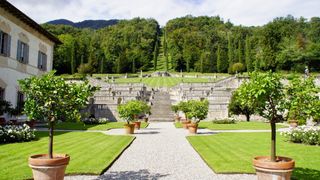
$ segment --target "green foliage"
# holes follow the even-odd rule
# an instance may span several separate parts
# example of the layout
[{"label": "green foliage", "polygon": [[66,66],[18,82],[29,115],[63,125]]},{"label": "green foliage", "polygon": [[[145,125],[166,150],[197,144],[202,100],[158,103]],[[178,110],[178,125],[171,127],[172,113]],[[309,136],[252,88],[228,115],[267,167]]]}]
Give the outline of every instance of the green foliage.
[{"label": "green foliage", "polygon": [[303,78],[296,76],[290,79],[289,85],[286,88],[286,98],[285,107],[288,111],[288,115],[287,115],[289,119],[304,121],[304,123],[307,118],[314,118],[314,119],[320,115],[319,99],[318,94],[320,91],[318,87],[317,88],[314,82],[314,78],[310,77],[305,79],[301,79]]},{"label": "green foliage", "polygon": [[237,122],[233,119],[224,119],[222,120],[213,120],[212,123],[215,124],[234,124]]},{"label": "green foliage", "polygon": [[282,120],[282,115],[284,111],[283,102],[285,101],[284,88],[281,82],[280,83],[281,78],[280,74],[270,72],[264,73],[259,73],[255,72],[250,75],[250,82],[244,82],[238,92],[239,98],[241,105],[247,105],[254,108],[255,112],[256,112],[263,117],[273,122],[277,122]]},{"label": "green foliage", "polygon": [[55,120],[76,120],[80,118],[79,110],[84,107],[87,103],[90,96],[92,96],[96,88],[89,85],[87,81],[81,84],[69,84],[64,81],[61,77],[54,76],[54,72],[51,72],[40,77],[32,77],[19,81],[22,92],[26,94],[26,98],[24,108],[24,112],[30,119],[43,120],[49,121],[50,123],[54,123]]},{"label": "green foliage", "polygon": [[172,105],[171,108],[173,112],[177,113],[179,110],[179,106],[177,105]]},{"label": "green foliage", "polygon": [[10,102],[5,100],[0,100],[0,115],[3,115],[4,113],[8,113],[12,110],[11,106],[12,106]]},{"label": "green foliage", "polygon": [[245,68],[245,66],[241,63],[236,63],[232,65],[232,69],[231,73],[237,73],[244,72]]},{"label": "green foliage", "polygon": [[243,92],[247,92],[240,89],[244,87],[244,85],[241,85],[232,95],[230,102],[228,106],[228,111],[230,114],[239,115],[245,115],[247,121],[250,121],[250,117],[253,113],[254,115],[254,107],[250,106],[252,104],[247,103],[243,104],[242,102],[241,104],[241,100],[240,98],[245,98],[246,95],[244,94],[240,97],[239,94],[239,92],[243,91],[241,92],[245,93]]},{"label": "green foliage", "polygon": [[208,100],[190,100],[186,101],[182,101],[175,107],[173,107],[178,109],[176,110],[180,110],[185,113],[186,117],[189,119],[193,119],[194,121],[194,123],[199,123],[199,121],[205,119],[207,116],[208,112],[209,104]]},{"label": "green foliage", "polygon": [[133,100],[129,101],[124,104],[117,105],[119,106],[117,108],[120,118],[122,118],[127,121],[128,125],[130,123],[128,122],[135,120],[136,116],[143,113],[150,113],[150,106],[148,106],[145,102],[137,100]]},{"label": "green foliage", "polygon": [[116,25],[97,30],[79,29],[70,26],[52,25],[44,25],[45,28],[57,36],[64,43],[55,48],[54,55],[55,62],[54,67],[59,74],[75,72],[81,64],[89,63],[93,72],[108,73],[122,73],[133,72],[141,70],[146,71],[160,65],[158,58],[160,46],[163,45],[164,63],[164,69],[168,69],[169,59],[172,67],[175,71],[218,72],[231,72],[233,63],[241,62],[249,72],[256,70],[270,70],[274,71],[283,70],[301,71],[305,65],[309,66],[311,71],[320,71],[320,35],[319,26],[320,22],[318,17],[313,17],[309,21],[303,18],[296,18],[290,16],[277,18],[263,26],[255,27],[236,26],[229,22],[225,22],[218,16],[212,17],[202,16],[198,17],[186,16],[169,20],[163,31],[163,38],[159,39],[160,31],[158,23],[152,19],[135,18],[131,20],[122,20]]}]

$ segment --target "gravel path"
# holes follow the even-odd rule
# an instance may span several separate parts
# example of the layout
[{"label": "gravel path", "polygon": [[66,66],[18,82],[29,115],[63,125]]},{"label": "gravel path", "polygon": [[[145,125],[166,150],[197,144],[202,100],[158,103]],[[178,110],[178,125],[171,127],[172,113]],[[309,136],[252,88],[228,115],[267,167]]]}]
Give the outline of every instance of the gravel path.
[{"label": "gravel path", "polygon": [[[97,179],[175,179],[192,180],[197,179],[201,180],[214,179],[224,180],[252,179],[256,179],[255,175],[240,174],[228,175],[215,174],[206,164],[188,142],[185,137],[188,134],[186,130],[182,129],[176,129],[172,123],[151,123],[148,128],[136,132],[135,135],[137,137],[133,143],[107,171],[104,175],[101,176]],[[123,134],[123,130],[115,129],[107,132],[109,134]]]}]

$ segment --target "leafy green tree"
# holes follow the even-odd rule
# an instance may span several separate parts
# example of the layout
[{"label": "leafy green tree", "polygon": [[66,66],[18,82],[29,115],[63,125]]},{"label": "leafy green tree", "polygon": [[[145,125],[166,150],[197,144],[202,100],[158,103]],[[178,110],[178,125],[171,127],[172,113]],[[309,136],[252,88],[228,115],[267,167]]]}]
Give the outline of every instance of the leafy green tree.
[{"label": "leafy green tree", "polygon": [[49,147],[48,154],[50,158],[53,158],[53,136],[54,126],[57,120],[63,120],[61,119],[72,120],[76,120],[80,118],[79,110],[85,106],[88,102],[89,97],[91,97],[96,88],[91,86],[86,82],[79,84],[72,83],[68,83],[61,78],[54,75],[54,72],[51,72],[40,77],[35,77],[35,76],[19,81],[22,92],[26,94],[26,98],[24,106],[24,111],[29,119],[35,119],[45,121],[47,121],[49,125]]},{"label": "leafy green tree", "polygon": [[137,100],[131,100],[124,104],[120,104],[117,108],[120,118],[122,118],[126,120],[128,125],[131,122],[129,121],[134,121],[137,116],[142,113],[150,113],[150,108],[145,102]]},{"label": "leafy green tree", "polygon": [[271,129],[271,161],[276,162],[276,123],[283,120],[284,106],[283,106],[285,99],[284,88],[281,82],[281,77],[279,74],[273,73],[269,71],[269,72],[263,74],[261,73],[251,73],[249,82],[244,82],[241,89],[239,91],[239,100],[241,105],[247,105],[250,107],[254,107],[254,111],[263,117],[270,121]]},{"label": "leafy green tree", "polygon": [[[253,113],[254,115],[254,107],[253,107],[249,105],[253,105],[248,103],[246,104],[241,104],[241,100],[239,95],[239,91],[240,92],[246,93],[240,88],[244,88],[242,87],[245,85],[241,86],[233,93],[229,104],[228,107],[229,114],[238,115],[245,115],[246,117],[246,121],[250,122],[250,117]],[[247,95],[243,94],[242,94],[241,98],[245,97]]]},{"label": "leafy green tree", "polygon": [[319,116],[319,102],[320,100],[317,94],[319,95],[320,91],[318,87],[317,88],[314,82],[314,78],[310,77],[305,79],[300,78],[302,77],[295,76],[289,81],[289,85],[286,88],[286,100],[285,107],[288,111],[287,118],[294,120],[299,120],[300,124],[305,124],[307,118],[313,118],[313,119],[318,116]]},{"label": "leafy green tree", "polygon": [[190,100],[186,103],[190,105],[190,109],[187,115],[189,119],[193,119],[193,123],[198,123],[202,120],[206,118],[208,113],[209,107],[209,101],[207,100]]}]

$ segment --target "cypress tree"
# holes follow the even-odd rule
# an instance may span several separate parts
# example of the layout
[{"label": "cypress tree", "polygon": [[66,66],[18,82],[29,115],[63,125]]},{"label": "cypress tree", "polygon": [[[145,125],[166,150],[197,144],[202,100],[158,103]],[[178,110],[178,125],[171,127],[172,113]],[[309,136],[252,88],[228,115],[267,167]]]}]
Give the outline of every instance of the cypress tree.
[{"label": "cypress tree", "polygon": [[103,74],[104,72],[104,58],[101,58],[101,60],[100,64],[101,62],[100,67],[100,73]]},{"label": "cypress tree", "polygon": [[238,62],[243,64],[244,66],[245,64],[245,63],[242,56],[242,46],[241,39],[239,39],[238,44]]},{"label": "cypress tree", "polygon": [[217,72],[222,72],[223,68],[222,65],[223,67],[221,60],[221,51],[220,44],[218,44],[217,53],[216,51],[217,59]]},{"label": "cypress tree", "polygon": [[229,68],[231,68],[233,63],[233,51],[231,41],[230,33],[228,33],[228,58]]},{"label": "cypress tree", "polygon": [[157,65],[158,51],[159,51],[158,48],[159,50],[158,45],[158,40],[156,40],[156,42],[154,50],[154,59],[153,57],[154,61],[154,71],[158,70],[157,69]]},{"label": "cypress tree", "polygon": [[167,47],[166,36],[166,32],[164,29],[164,33],[163,46],[164,55],[165,59],[166,70],[167,72],[169,68],[168,65],[168,60]]},{"label": "cypress tree", "polygon": [[245,60],[247,68],[248,73],[249,72],[252,72],[254,70],[253,63],[251,57],[251,46],[249,37],[247,34],[245,44]]},{"label": "cypress tree", "polygon": [[70,58],[71,68],[71,74],[74,74],[75,72],[75,67],[76,69],[75,65],[76,67],[75,56],[75,52],[73,51],[75,51],[74,47],[74,43],[72,43],[70,48],[69,49]]}]

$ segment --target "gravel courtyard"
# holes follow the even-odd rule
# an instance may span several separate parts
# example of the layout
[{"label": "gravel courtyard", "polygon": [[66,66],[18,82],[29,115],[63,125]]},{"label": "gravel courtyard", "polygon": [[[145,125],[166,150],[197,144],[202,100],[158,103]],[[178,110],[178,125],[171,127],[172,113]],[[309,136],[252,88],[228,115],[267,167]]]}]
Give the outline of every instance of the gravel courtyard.
[{"label": "gravel courtyard", "polygon": [[[256,175],[240,174],[234,174],[230,175],[220,174],[215,174],[206,164],[188,142],[185,137],[189,133],[183,129],[176,129],[172,123],[160,122],[162,123],[151,123],[148,128],[135,131],[136,138],[132,144],[108,170],[101,177],[93,176],[68,176],[64,179],[175,179],[192,180],[197,179],[205,180],[210,179],[225,180],[256,179]],[[124,134],[124,129],[114,129],[106,132],[107,134],[114,135]],[[206,130],[200,130],[200,134],[211,133]]]}]

